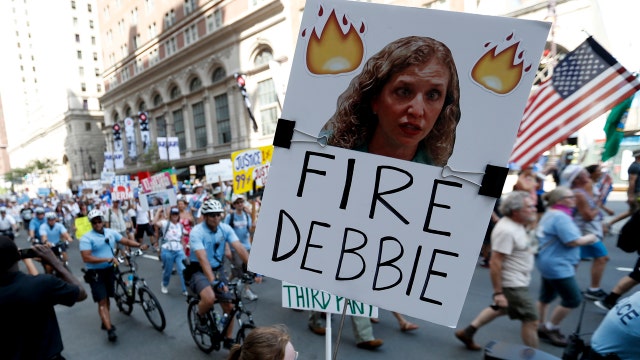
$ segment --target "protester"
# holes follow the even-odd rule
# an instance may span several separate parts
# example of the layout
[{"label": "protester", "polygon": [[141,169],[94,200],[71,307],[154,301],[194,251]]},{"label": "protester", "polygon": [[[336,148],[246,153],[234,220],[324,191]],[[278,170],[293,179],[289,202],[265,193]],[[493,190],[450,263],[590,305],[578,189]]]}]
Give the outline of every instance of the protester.
[{"label": "protester", "polygon": [[251,331],[247,336],[242,344],[236,344],[231,348],[227,360],[298,360],[298,354],[291,342],[291,339],[284,326],[270,326],[268,327],[259,327]]},{"label": "protester", "polygon": [[[573,192],[567,187],[560,186],[546,194],[549,207],[539,222],[536,232],[536,236],[539,242],[538,254],[536,258],[536,265],[541,275],[542,281],[538,301],[538,312],[541,323],[538,329],[538,335],[540,339],[549,341],[552,345],[563,347],[567,345],[567,339],[560,331],[560,325],[562,321],[571,311],[582,303],[582,294],[575,278],[576,265],[580,262],[580,253],[579,246],[594,244],[598,238],[593,234],[582,235],[579,229],[571,217],[575,208],[576,198]],[[548,321],[546,316],[550,303],[559,295],[562,301],[554,308]]]},{"label": "protester", "polygon": [[168,286],[170,281],[172,270],[175,264],[180,281],[183,296],[188,296],[186,285],[183,276],[183,272],[185,268],[183,261],[186,257],[182,244],[182,238],[184,231],[183,225],[179,222],[180,213],[177,207],[172,207],[169,212],[169,219],[165,218],[165,211],[161,207],[157,212],[155,217],[153,223],[156,228],[156,232],[161,236],[160,246],[161,252],[161,258],[163,265],[163,272],[161,284],[161,291],[164,295],[168,293]]},{"label": "protester", "polygon": [[570,187],[573,191],[576,201],[576,209],[573,213],[573,219],[583,235],[592,234],[596,236],[597,240],[594,244],[582,246],[580,248],[580,255],[581,259],[593,259],[591,270],[591,279],[590,284],[583,296],[590,300],[599,300],[607,294],[600,288],[600,283],[607,263],[609,259],[607,250],[602,240],[604,235],[602,222],[603,218],[601,211],[602,200],[593,194],[593,184],[587,171],[581,165],[568,165],[561,174],[561,185]]},{"label": "protester", "polygon": [[120,243],[127,246],[145,249],[148,247],[145,243],[141,245],[137,242],[121,236],[118,232],[104,227],[103,213],[96,209],[90,211],[87,217],[91,224],[92,230],[86,233],[80,240],[79,247],[83,262],[86,264],[87,270],[85,279],[88,279],[92,291],[92,295],[94,302],[98,303],[98,311],[102,323],[100,327],[108,332],[108,341],[115,342],[117,339],[114,326],[112,326],[110,315],[110,297],[114,296],[115,275],[114,268],[118,262],[115,256],[114,248]]},{"label": "protester", "polygon": [[639,255],[631,272],[627,275],[621,278],[618,282],[613,288],[612,291],[608,294],[601,300],[596,301],[595,305],[602,309],[607,310],[607,311],[615,306],[619,298],[628,291],[635,286],[640,283],[640,257]]},{"label": "protester", "polygon": [[[245,200],[243,195],[234,194],[232,200],[232,206],[235,208],[225,217],[224,222],[225,223],[232,227],[240,241],[245,248],[247,252],[250,252],[251,246],[250,238],[252,233],[253,226],[251,217],[244,209]],[[246,266],[240,257],[234,249],[230,249],[231,253],[231,262],[232,268],[231,272],[232,278],[242,278],[243,275],[247,270]],[[258,299],[257,295],[253,293],[248,284],[245,284],[243,291],[243,296],[249,300],[253,301]]]},{"label": "protester", "polygon": [[81,283],[62,264],[48,247],[41,245],[36,245],[32,248],[36,255],[41,258],[42,262],[53,267],[59,276],[39,275],[30,258],[24,260],[31,275],[24,274],[20,271],[18,265],[21,256],[15,243],[7,237],[0,236],[0,318],[3,322],[3,329],[0,333],[3,345],[0,351],[2,359],[62,359],[63,344],[54,306],[58,304],[69,306],[86,299],[87,295]]},{"label": "protester", "polygon": [[538,316],[534,300],[528,295],[531,276],[534,266],[534,259],[535,247],[527,233],[527,226],[536,222],[537,218],[535,202],[530,198],[530,193],[523,191],[515,191],[505,196],[501,202],[499,210],[503,217],[498,220],[491,235],[492,255],[490,263],[490,276],[493,287],[492,305],[486,308],[465,328],[455,332],[455,336],[470,350],[479,350],[483,348],[474,342],[473,337],[478,329],[500,316],[509,315],[509,319],[516,319],[522,321],[521,334],[524,344],[534,348],[538,348],[538,337],[537,332]]},{"label": "protester", "polygon": [[0,235],[8,236],[11,240],[15,240],[15,232],[17,232],[19,228],[17,223],[13,217],[8,212],[6,206],[0,206]]}]

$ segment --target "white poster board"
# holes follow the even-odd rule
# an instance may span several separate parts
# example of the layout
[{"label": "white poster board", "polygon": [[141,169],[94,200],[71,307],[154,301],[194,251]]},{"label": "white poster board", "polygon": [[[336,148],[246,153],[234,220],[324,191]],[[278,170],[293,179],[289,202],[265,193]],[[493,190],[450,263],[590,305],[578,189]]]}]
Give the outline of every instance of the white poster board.
[{"label": "white poster board", "polygon": [[[295,121],[292,142],[275,148],[249,264],[251,270],[268,276],[353,299],[450,327],[455,326],[460,315],[495,201],[494,197],[479,195],[479,187],[487,165],[506,166],[550,26],[542,22],[358,2],[310,1],[306,3],[281,119]],[[369,112],[363,123],[372,127],[364,145],[357,143],[349,149],[333,146],[324,147],[314,140],[336,111],[337,100],[354,78],[380,75],[385,65],[389,74],[362,103]],[[400,133],[411,139],[433,124],[423,119],[404,121],[418,107],[426,119],[433,111],[430,101],[443,101],[434,116],[454,116],[439,109],[457,107],[461,115],[455,129],[455,141],[451,156],[436,164],[432,146],[446,144],[446,138],[453,130],[434,134],[438,137],[418,145],[429,149],[417,148],[412,162],[376,153],[373,135],[388,135],[389,148],[403,150]],[[405,50],[416,43],[444,44],[445,50],[428,50],[448,59],[402,67],[388,64],[395,58],[404,65],[409,55],[422,56],[419,52]],[[405,105],[404,99],[383,103],[394,96],[409,96],[417,105]],[[427,153],[425,164],[416,162],[422,150]],[[459,102],[456,95],[455,73],[459,83]],[[400,42],[409,45],[394,51]]]},{"label": "white poster board", "polygon": [[155,191],[147,193],[139,192],[140,204],[143,210],[146,211],[152,209],[154,210],[162,207],[166,207],[173,206],[177,205],[177,199],[175,190],[173,188],[167,189]]},{"label": "white poster board", "polygon": [[[323,291],[300,286],[282,281],[282,307],[287,308],[342,314],[346,303],[345,298],[340,296],[334,295]],[[346,310],[345,314],[350,316],[373,317],[378,317],[378,308],[358,301],[350,300]]]},{"label": "white poster board", "polygon": [[229,181],[233,180],[233,172],[232,168],[231,161],[226,162],[220,161],[219,163],[206,165],[204,168],[206,177],[206,181],[210,184],[219,182],[220,180],[225,181]]}]

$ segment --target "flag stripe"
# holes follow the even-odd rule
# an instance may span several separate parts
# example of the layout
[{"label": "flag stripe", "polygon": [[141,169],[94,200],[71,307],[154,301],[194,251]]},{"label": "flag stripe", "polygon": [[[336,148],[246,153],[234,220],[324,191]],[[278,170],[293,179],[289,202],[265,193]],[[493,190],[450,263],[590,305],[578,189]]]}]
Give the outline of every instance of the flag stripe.
[{"label": "flag stripe", "polygon": [[[553,118],[546,122],[544,132],[540,131],[528,139],[527,143],[519,144],[518,153],[514,152],[513,158],[516,163],[527,163],[534,160],[536,157],[558,142],[563,141],[576,131],[616,104],[620,97],[627,97],[636,91],[626,83],[622,83],[593,99],[587,98],[590,104],[593,100],[593,105],[589,107],[573,107],[570,115],[566,116],[568,112],[559,117]],[[565,135],[550,137],[547,135],[560,132]]]},{"label": "flag stripe", "polygon": [[540,154],[559,142],[564,140],[576,131],[608,110],[621,101],[640,89],[640,82],[620,64],[594,40],[590,37],[558,63],[551,78],[540,85],[528,99],[510,161],[524,167],[534,161]]}]

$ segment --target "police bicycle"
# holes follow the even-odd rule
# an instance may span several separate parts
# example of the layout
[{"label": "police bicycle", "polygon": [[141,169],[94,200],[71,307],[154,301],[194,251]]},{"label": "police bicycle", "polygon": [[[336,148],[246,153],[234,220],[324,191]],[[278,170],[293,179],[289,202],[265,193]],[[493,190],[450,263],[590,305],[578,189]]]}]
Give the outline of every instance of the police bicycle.
[{"label": "police bicycle", "polygon": [[[234,339],[234,344],[242,344],[250,331],[256,327],[252,316],[252,312],[246,308],[241,297],[241,292],[244,284],[250,284],[254,282],[255,274],[246,273],[240,278],[233,279],[227,286],[233,295],[232,305],[234,306],[228,316],[222,312],[216,311],[215,304],[219,303],[217,299],[212,308],[205,314],[207,331],[200,331],[197,327],[199,320],[198,311],[199,295],[195,293],[189,288],[187,297],[188,309],[187,315],[190,332],[196,344],[203,352],[208,353],[214,350],[218,351],[224,341],[227,331],[234,320],[237,321],[237,328],[236,335]],[[223,282],[211,286],[224,286]],[[187,281],[186,277],[191,275],[188,271],[185,277],[185,281]]]},{"label": "police bicycle", "polygon": [[[166,321],[164,313],[159,301],[150,289],[144,279],[138,276],[137,271],[137,265],[135,259],[138,255],[134,253],[129,253],[125,251],[121,251],[128,265],[115,265],[115,275],[116,279],[114,296],[118,309],[124,314],[129,315],[133,312],[133,304],[137,303],[141,305],[144,311],[146,316],[154,328],[159,331],[163,331],[166,326]],[[123,270],[119,268],[124,266],[128,266],[128,270]]]}]

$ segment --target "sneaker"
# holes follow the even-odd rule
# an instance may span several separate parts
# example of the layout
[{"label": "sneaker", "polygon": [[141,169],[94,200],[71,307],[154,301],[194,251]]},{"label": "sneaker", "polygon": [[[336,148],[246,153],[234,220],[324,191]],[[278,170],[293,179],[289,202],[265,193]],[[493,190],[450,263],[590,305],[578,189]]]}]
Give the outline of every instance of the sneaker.
[{"label": "sneaker", "polygon": [[108,333],[108,340],[111,342],[115,342],[117,340],[117,336],[114,329],[112,328],[107,331]]},{"label": "sneaker", "polygon": [[182,292],[182,295],[186,297],[188,296],[188,292],[186,290]]},{"label": "sneaker", "polygon": [[204,333],[208,333],[210,329],[209,328],[206,317],[202,317],[198,315],[198,320],[196,323],[196,328],[199,332]]},{"label": "sneaker", "polygon": [[141,249],[137,249],[134,253],[134,255],[138,256],[142,256],[143,254],[143,253]]},{"label": "sneaker", "polygon": [[600,289],[593,291],[588,289],[584,292],[584,296],[586,299],[593,300],[599,300],[604,298],[604,297],[608,294],[601,289]]},{"label": "sneaker", "polygon": [[163,294],[167,294],[168,292],[168,290],[166,286],[164,286],[161,282],[161,291]]},{"label": "sneaker", "polygon": [[253,301],[258,299],[258,296],[249,289],[247,288],[244,292],[244,297],[250,301]]},{"label": "sneaker", "polygon": [[357,347],[363,349],[372,350],[376,349],[382,345],[383,345],[383,340],[379,339],[373,339],[373,340],[357,343]]},{"label": "sneaker", "polygon": [[455,335],[466,347],[469,350],[477,351],[482,349],[482,347],[474,342],[472,337],[467,336],[467,335],[464,330],[465,329],[462,329],[455,332]]},{"label": "sneaker", "polygon": [[[101,329],[103,330],[107,330],[107,329],[104,324],[105,323],[101,323]],[[111,327],[111,329],[115,331],[116,330],[116,326],[112,324]]]},{"label": "sneaker", "polygon": [[561,333],[559,329],[549,330],[544,325],[538,326],[538,335],[540,339],[549,341],[553,345],[559,347],[567,347],[567,340],[565,336]]},{"label": "sneaker", "polygon": [[235,343],[234,339],[230,338],[225,338],[223,342],[223,347],[226,349],[231,349],[231,348]]},{"label": "sneaker", "polygon": [[608,312],[611,308],[612,309],[615,304],[611,304],[602,300],[596,300],[594,303],[597,307]]},{"label": "sneaker", "polygon": [[315,326],[311,324],[309,324],[309,329],[314,333],[318,335],[325,335],[326,333],[326,329],[323,327],[319,326]]}]

